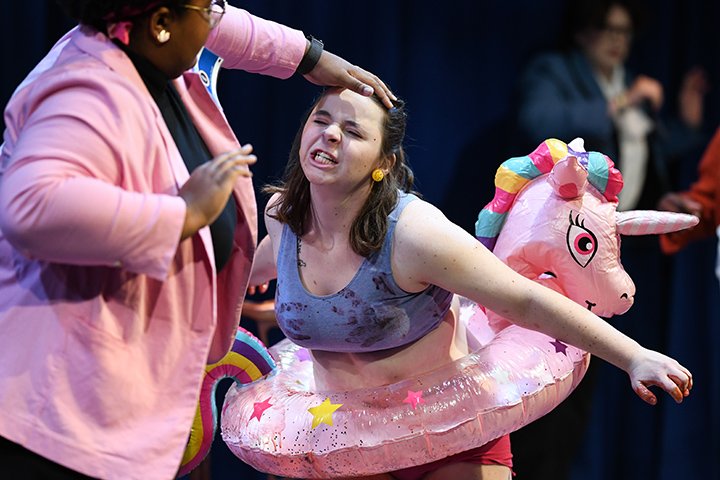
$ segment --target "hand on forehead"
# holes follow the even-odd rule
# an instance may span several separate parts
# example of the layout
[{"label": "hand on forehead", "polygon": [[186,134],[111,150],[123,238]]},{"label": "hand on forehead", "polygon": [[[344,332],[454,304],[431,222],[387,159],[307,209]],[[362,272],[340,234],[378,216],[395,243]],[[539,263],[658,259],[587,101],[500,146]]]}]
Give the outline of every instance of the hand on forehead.
[{"label": "hand on forehead", "polygon": [[361,123],[369,128],[372,125],[381,125],[385,114],[384,109],[376,100],[370,97],[366,97],[347,89],[334,88],[327,91],[319,101],[313,110],[313,114],[321,113],[329,116],[338,121],[345,120],[350,120],[356,123]]}]

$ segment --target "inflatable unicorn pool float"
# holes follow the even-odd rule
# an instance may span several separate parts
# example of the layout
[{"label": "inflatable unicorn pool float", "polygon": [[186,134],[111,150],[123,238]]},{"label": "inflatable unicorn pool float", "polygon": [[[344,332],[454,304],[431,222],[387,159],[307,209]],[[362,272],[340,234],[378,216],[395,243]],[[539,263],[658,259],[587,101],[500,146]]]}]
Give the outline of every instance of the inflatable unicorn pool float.
[{"label": "inflatable unicorn pool float", "polygon": [[[333,478],[369,475],[431,462],[481,445],[521,427],[549,412],[570,394],[585,374],[590,358],[588,353],[538,332],[524,329],[468,300],[461,299],[460,318],[467,328],[471,354],[414,378],[381,387],[340,392],[314,390],[312,357],[308,351],[286,339],[271,348],[268,355],[259,342],[241,329],[234,350],[252,347],[251,358],[231,352],[236,357],[208,367],[197,419],[184,461],[183,473],[188,471],[206,455],[216,423],[211,385],[229,375],[237,380],[226,396],[222,412],[222,438],[238,457],[260,471],[295,478]],[[632,306],[635,286],[620,264],[620,236],[666,233],[693,226],[698,220],[690,215],[651,211],[616,212],[618,192],[622,189],[622,176],[607,156],[596,152],[585,152],[580,139],[567,144],[550,138],[529,155],[506,160],[496,172],[496,197],[481,211],[476,226],[476,238],[519,273],[561,293],[603,317],[625,313]]]},{"label": "inflatable unicorn pool float", "polygon": [[[467,299],[461,299],[460,320],[466,325],[471,354],[416,377],[380,387],[339,392],[315,390],[311,353],[286,339],[268,350],[255,338],[240,327],[233,350],[221,361],[207,367],[200,403],[180,474],[190,472],[208,453],[216,425],[214,390],[221,378],[232,377],[235,382],[226,395],[221,417],[223,440],[240,459],[262,472],[294,478],[332,478],[365,476],[427,463],[479,446],[519,428],[548,413],[571,393],[585,374],[591,355],[544,334],[519,327]],[[632,306],[635,286],[620,264],[620,235],[663,234],[692,226],[698,222],[694,216],[667,212],[645,211],[616,212],[618,192],[622,189],[622,176],[607,156],[597,152],[585,152],[580,138],[568,144],[550,138],[527,156],[512,158],[502,164],[495,175],[496,197],[481,211],[476,224],[476,238],[517,272],[561,293],[603,317],[624,313]]]}]

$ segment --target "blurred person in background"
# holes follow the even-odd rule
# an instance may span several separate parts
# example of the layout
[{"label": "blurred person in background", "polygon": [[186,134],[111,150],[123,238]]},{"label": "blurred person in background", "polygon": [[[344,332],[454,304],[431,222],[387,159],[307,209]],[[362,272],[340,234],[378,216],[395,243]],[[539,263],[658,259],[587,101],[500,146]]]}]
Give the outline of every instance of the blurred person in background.
[{"label": "blurred person in background", "polygon": [[[665,90],[659,81],[647,75],[634,73],[627,65],[633,39],[644,19],[642,5],[631,0],[582,0],[569,3],[566,19],[564,47],[561,51],[541,54],[528,64],[518,83],[517,127],[523,144],[530,147],[552,137],[567,141],[582,136],[587,151],[600,151],[608,155],[623,174],[625,184],[619,195],[619,210],[654,209],[663,194],[672,189],[673,169],[672,163],[704,142],[702,130],[703,106],[707,83],[704,72],[698,68],[690,70],[684,77],[678,99],[678,118],[665,118],[660,114],[665,101]],[[525,480],[567,479],[591,417],[594,396],[607,396],[610,390],[605,383],[594,393],[595,382],[618,382],[617,377],[596,380],[598,369],[605,367],[595,360],[577,390],[553,412],[512,435],[516,470]],[[613,321],[619,329],[656,349],[665,349],[665,327],[668,315],[670,264],[661,253],[656,238],[635,236],[622,239],[622,263],[638,287],[634,305],[629,312]],[[629,414],[628,426],[639,420]],[[623,428],[606,426],[597,420],[600,429]],[[626,436],[631,445],[633,435]],[[614,436],[607,433],[608,442]]]}]

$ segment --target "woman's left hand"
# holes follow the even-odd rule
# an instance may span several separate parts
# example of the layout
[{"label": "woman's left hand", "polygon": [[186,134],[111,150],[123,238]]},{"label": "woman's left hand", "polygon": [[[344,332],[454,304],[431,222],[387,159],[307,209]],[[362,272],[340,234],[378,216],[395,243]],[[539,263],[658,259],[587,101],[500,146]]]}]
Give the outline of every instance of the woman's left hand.
[{"label": "woman's left hand", "polygon": [[312,83],[318,85],[344,87],[365,96],[371,96],[374,92],[389,109],[393,107],[392,101],[397,99],[390,89],[375,75],[357,66],[351,64],[342,58],[324,49],[316,66],[308,73],[304,77]]},{"label": "woman's left hand", "polygon": [[653,405],[657,404],[657,397],[649,390],[649,386],[658,386],[667,392],[677,403],[681,403],[683,399],[689,395],[693,385],[692,376],[690,371],[671,358],[660,353],[643,348],[641,354],[632,361],[627,371],[630,377],[633,390],[647,403]]}]

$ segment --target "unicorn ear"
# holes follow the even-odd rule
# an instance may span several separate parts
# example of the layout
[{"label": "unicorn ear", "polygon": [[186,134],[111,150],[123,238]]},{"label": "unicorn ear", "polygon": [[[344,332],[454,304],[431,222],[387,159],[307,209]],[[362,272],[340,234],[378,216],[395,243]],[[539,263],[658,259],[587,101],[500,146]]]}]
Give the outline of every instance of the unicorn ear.
[{"label": "unicorn ear", "polygon": [[671,212],[647,210],[636,210],[630,211],[616,212],[616,218],[617,232],[623,235],[633,236],[655,234],[661,234],[673,232],[681,230],[695,226],[700,221],[697,217],[688,214]]}]

